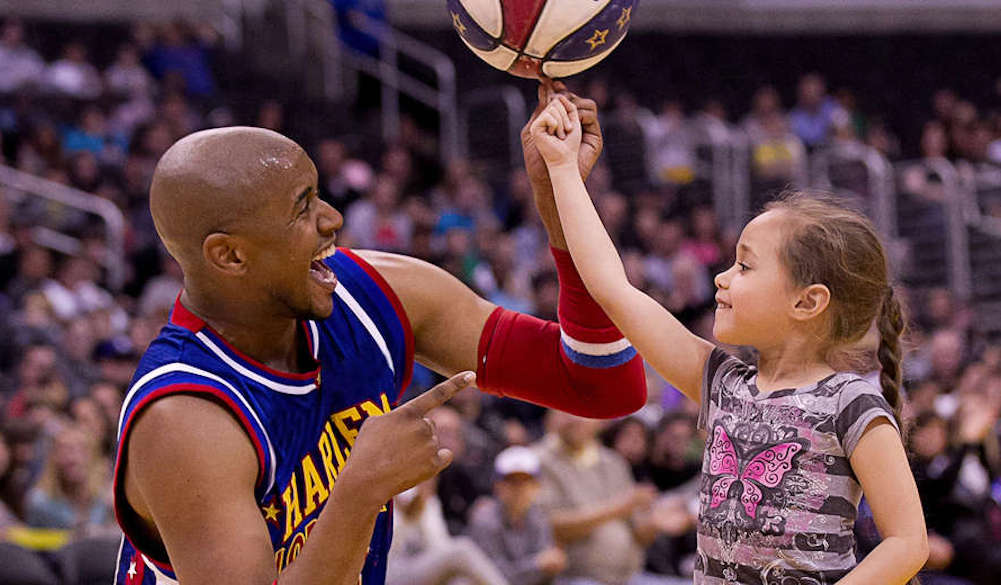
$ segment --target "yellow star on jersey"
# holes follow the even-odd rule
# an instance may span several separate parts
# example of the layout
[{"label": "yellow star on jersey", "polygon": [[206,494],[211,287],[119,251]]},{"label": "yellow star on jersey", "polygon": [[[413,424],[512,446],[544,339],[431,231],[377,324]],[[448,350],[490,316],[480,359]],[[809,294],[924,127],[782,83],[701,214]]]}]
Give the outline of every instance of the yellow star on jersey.
[{"label": "yellow star on jersey", "polygon": [[451,14],[453,25],[461,36],[466,31],[466,27],[462,22],[459,14],[455,12],[451,12]]},{"label": "yellow star on jersey", "polygon": [[610,29],[599,30],[595,29],[591,38],[587,39],[585,42],[589,44],[592,51],[593,51],[599,46],[606,43],[606,37]]},{"label": "yellow star on jersey", "polygon": [[265,512],[266,520],[271,521],[278,522],[278,518],[279,510],[275,506],[273,501],[268,504],[269,505],[261,510]]},{"label": "yellow star on jersey", "polygon": [[622,8],[620,16],[616,22],[618,26],[619,30],[621,30],[630,22],[631,16],[631,12],[632,6],[627,8]]}]

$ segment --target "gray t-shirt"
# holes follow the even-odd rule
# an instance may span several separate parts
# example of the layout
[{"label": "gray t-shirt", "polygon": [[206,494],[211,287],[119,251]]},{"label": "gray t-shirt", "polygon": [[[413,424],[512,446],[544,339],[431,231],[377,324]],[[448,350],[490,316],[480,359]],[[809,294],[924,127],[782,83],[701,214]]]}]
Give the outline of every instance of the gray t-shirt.
[{"label": "gray t-shirt", "polygon": [[[600,445],[588,451],[588,456],[573,459],[566,454],[550,436],[537,448],[541,463],[541,477],[543,489],[540,499],[540,506],[549,513],[559,510],[587,509],[618,497],[632,489],[635,484],[628,464],[622,456]],[[568,567],[561,578],[586,578],[610,585],[624,584],[643,567],[644,550],[636,540],[629,520],[620,518],[609,520],[598,526],[586,537],[567,544]]]},{"label": "gray t-shirt", "polygon": [[896,428],[892,410],[878,389],[854,373],[838,372],[810,386],[761,393],[755,385],[757,369],[715,348],[707,361],[703,382],[699,426],[707,432],[701,483],[695,585],[719,585],[826,584],[835,582],[856,566],[854,524],[862,489],[848,461],[869,422],[884,416]]}]

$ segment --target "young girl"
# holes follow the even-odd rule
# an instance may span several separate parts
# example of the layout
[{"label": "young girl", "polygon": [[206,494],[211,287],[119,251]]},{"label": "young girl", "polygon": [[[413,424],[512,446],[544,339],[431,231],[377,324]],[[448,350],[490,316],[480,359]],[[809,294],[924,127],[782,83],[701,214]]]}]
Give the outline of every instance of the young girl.
[{"label": "young girl", "polygon": [[[573,103],[559,94],[530,126],[534,141],[548,167],[568,247],[586,287],[639,352],[662,376],[701,405],[699,425],[708,432],[701,481],[695,584],[786,585],[902,585],[918,572],[927,558],[926,533],[919,498],[900,438],[900,335],[904,325],[899,304],[889,283],[885,253],[871,222],[828,201],[793,193],[771,204],[744,228],[737,246],[735,264],[716,276],[715,337],[726,344],[754,346],[760,355],[757,367],[745,364],[688,331],[658,303],[629,284],[621,262],[591,202],[576,166],[582,130]],[[863,491],[884,540],[861,563],[856,563],[853,525]],[[877,330],[881,391],[845,366],[874,323]]]}]

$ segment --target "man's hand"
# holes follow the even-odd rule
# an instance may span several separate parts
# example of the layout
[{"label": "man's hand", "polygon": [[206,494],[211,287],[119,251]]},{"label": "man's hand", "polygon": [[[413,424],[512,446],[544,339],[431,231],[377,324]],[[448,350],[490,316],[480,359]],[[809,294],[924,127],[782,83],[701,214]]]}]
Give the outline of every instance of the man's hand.
[{"label": "man's hand", "polygon": [[582,132],[577,109],[565,95],[556,95],[545,109],[533,122],[530,131],[537,149],[544,159],[549,170],[558,167],[576,169]]},{"label": "man's hand", "polygon": [[451,463],[454,454],[448,449],[440,448],[434,425],[426,416],[431,410],[444,404],[458,392],[473,383],[476,375],[471,372],[464,372],[454,376],[387,414],[366,419],[362,426],[350,456],[340,476],[338,484],[351,483],[352,488],[369,497],[371,502],[381,505],[397,494],[434,476]]},{"label": "man's hand", "polygon": [[547,575],[554,576],[565,570],[567,565],[567,557],[562,548],[554,546],[550,548],[543,550],[536,554],[534,558],[535,564],[539,570]]},{"label": "man's hand", "polygon": [[579,172],[586,181],[603,149],[603,140],[597,114],[597,106],[595,102],[568,92],[564,84],[543,78],[538,90],[538,104],[532,116],[522,129],[521,138],[526,169],[532,188],[537,209],[549,236],[550,244],[559,249],[567,249],[554,198],[552,185],[544,159],[538,150],[531,129],[536,119],[546,108],[554,94],[566,95],[577,109],[582,129],[581,141],[577,156]]},{"label": "man's hand", "polygon": [[552,193],[552,188],[545,162],[535,146],[530,130],[533,122],[546,107],[554,93],[565,94],[577,108],[583,131],[582,140],[578,156],[578,166],[582,177],[586,180],[602,152],[603,139],[597,113],[597,104],[592,100],[583,98],[567,91],[566,86],[562,82],[543,79],[538,88],[538,103],[531,117],[524,126],[521,133],[522,148],[527,172],[534,191],[538,195]]}]

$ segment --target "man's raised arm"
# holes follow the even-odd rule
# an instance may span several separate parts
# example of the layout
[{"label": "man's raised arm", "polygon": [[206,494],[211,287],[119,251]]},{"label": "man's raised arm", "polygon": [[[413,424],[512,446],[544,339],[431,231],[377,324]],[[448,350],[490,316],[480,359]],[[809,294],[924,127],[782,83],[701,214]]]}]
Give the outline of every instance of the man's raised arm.
[{"label": "man's raised arm", "polygon": [[[537,206],[549,236],[560,284],[557,324],[504,309],[486,301],[444,270],[412,258],[376,252],[358,253],[378,270],[399,296],[413,327],[417,360],[445,375],[463,369],[476,369],[479,389],[501,396],[507,396],[592,418],[614,418],[634,412],[646,403],[645,376],[641,358],[588,293],[566,249],[547,169],[528,132],[528,127],[555,92],[566,92],[563,84],[547,82],[539,87],[540,104],[522,133],[523,152]],[[583,136],[578,167],[586,178],[601,152],[603,142],[594,101],[568,94],[581,113]]]}]

